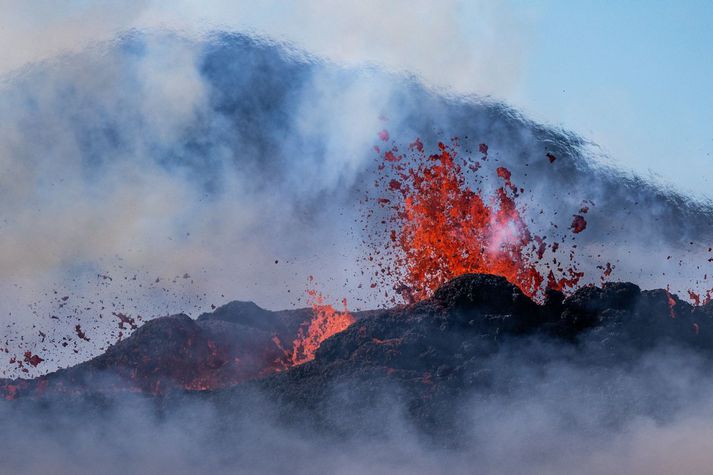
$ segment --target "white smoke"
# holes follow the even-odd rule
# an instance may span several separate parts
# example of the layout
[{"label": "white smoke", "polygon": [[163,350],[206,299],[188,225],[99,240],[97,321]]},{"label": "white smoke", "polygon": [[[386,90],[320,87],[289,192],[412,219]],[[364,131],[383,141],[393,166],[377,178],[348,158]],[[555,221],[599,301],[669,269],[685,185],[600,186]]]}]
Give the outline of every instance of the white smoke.
[{"label": "white smoke", "polygon": [[[416,426],[400,391],[372,384],[369,389],[346,382],[327,391],[330,395],[311,417],[292,407],[286,420],[284,409],[273,403],[269,393],[246,391],[187,399],[171,398],[161,404],[132,395],[106,399],[100,406],[63,400],[43,405],[20,401],[0,404],[5,429],[0,434],[3,469],[14,474],[56,473],[63,474],[183,473],[252,474],[292,473],[387,474],[466,474],[474,472],[490,475],[521,473],[568,474],[574,472],[592,475],[615,473],[641,474],[708,473],[712,435],[709,421],[713,390],[704,360],[683,351],[660,348],[620,367],[576,364],[565,350],[546,364],[527,362],[526,349],[516,346],[482,362],[496,379],[495,384],[453,401],[459,431],[446,438],[434,437]],[[327,422],[328,428],[316,423],[315,417]]]},{"label": "white smoke", "polygon": [[112,39],[117,33],[132,29],[168,29],[195,37],[214,30],[241,31],[289,42],[314,54],[347,65],[377,64],[392,71],[406,71],[417,74],[433,85],[461,92],[504,97],[518,80],[522,58],[526,53],[528,20],[506,1],[485,2],[434,1],[430,0],[379,2],[374,0],[338,2],[311,0],[289,3],[271,0],[262,2],[210,0],[198,3],[182,0],[170,4],[155,0],[133,0],[126,2],[84,2],[61,5],[45,1],[28,4],[19,0],[2,0],[4,29],[0,29],[0,42],[15,45],[0,52],[0,75],[32,63],[53,58],[61,54],[79,51],[93,44]]}]

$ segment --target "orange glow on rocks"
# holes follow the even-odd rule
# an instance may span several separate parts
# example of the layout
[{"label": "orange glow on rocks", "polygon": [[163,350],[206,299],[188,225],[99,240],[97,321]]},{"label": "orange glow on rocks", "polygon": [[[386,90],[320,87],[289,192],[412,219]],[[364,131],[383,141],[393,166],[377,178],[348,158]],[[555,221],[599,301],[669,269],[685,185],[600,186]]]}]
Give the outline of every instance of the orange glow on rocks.
[{"label": "orange glow on rocks", "polygon": [[676,319],[676,312],[674,307],[678,304],[677,303],[670,292],[667,287],[666,291],[668,307],[669,307],[669,313],[671,317],[672,318]]}]

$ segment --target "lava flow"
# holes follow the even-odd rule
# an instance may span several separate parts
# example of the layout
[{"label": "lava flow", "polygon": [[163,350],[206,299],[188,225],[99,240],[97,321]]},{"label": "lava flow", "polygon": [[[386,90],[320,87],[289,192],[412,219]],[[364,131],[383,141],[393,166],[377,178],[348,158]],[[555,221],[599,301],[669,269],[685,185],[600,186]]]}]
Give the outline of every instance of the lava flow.
[{"label": "lava flow", "polygon": [[[554,259],[555,267],[545,264],[549,271],[547,280],[538,268],[547,246],[544,239],[530,232],[516,200],[523,191],[512,183],[510,170],[498,166],[496,173],[503,183],[490,197],[470,186],[479,171],[481,163],[459,158],[455,149],[439,143],[437,153],[427,156],[422,142],[417,139],[406,154],[400,154],[396,147],[385,152],[379,169],[386,175],[376,182],[381,194],[376,201],[388,214],[388,218],[380,222],[387,227],[389,239],[385,249],[374,249],[368,260],[376,264],[382,278],[396,280],[395,288],[407,302],[421,300],[431,295],[436,288],[453,278],[466,273],[487,273],[503,276],[529,296],[541,297],[545,286],[565,290],[575,288],[584,274],[572,267],[565,269]],[[480,150],[487,159],[487,145],[481,144]],[[557,243],[550,246],[554,253],[557,249]],[[555,278],[555,271],[562,276]]]}]

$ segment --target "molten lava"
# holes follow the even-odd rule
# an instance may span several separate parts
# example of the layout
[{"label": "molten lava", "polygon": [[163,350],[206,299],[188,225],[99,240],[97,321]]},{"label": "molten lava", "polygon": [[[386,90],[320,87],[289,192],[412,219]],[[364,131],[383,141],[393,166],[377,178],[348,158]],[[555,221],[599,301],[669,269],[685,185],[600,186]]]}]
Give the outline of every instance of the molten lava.
[{"label": "molten lava", "polygon": [[573,220],[571,226],[572,231],[575,233],[579,233],[585,230],[587,225],[587,223],[583,215],[573,215]]},{"label": "molten lava", "polygon": [[[498,167],[496,173],[503,184],[489,197],[471,185],[479,176],[468,176],[467,172],[477,173],[481,163],[458,159],[455,149],[438,143],[438,153],[428,156],[423,153],[423,145],[419,139],[409,147],[409,154],[400,155],[396,146],[383,154],[383,161],[379,169],[390,175],[382,180],[387,185],[375,202],[390,214],[382,223],[387,225],[390,242],[385,250],[376,249],[369,259],[380,268],[377,274],[393,277],[397,282],[396,288],[407,301],[417,301],[430,296],[436,288],[454,277],[467,273],[486,273],[500,275],[519,287],[529,296],[541,296],[544,284],[559,290],[574,288],[583,275],[571,268],[565,270],[555,261],[555,267],[550,269],[547,281],[536,265],[542,260],[546,248],[545,239],[534,235],[530,232],[516,200],[523,191],[513,184],[511,171],[504,167]],[[487,145],[481,144],[478,151],[487,155]],[[555,278],[555,272],[569,275]],[[551,249],[556,252],[556,242]]]},{"label": "molten lava", "polygon": [[[314,359],[317,350],[324,340],[346,329],[355,321],[353,316],[348,311],[346,298],[342,299],[343,311],[336,311],[332,305],[325,304],[323,295],[316,290],[310,288],[307,292],[309,302],[313,311],[313,317],[300,328],[292,346],[292,352],[289,356],[288,366],[303,364]],[[314,280],[310,276],[310,281]]]}]

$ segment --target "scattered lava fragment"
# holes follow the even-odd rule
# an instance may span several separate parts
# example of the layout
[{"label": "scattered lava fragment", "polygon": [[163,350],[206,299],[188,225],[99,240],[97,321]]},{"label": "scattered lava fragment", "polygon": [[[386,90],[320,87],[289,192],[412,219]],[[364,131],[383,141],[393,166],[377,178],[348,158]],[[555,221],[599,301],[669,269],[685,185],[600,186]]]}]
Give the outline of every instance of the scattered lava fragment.
[{"label": "scattered lava fragment", "polygon": [[[414,149],[422,153],[424,149],[424,148],[423,144],[419,138],[415,138],[417,139],[409,145],[409,149]],[[487,151],[487,147],[486,145],[486,149]]]},{"label": "scattered lava fragment", "polygon": [[517,197],[517,187],[512,184],[511,179],[512,174],[507,168],[503,167],[498,167],[496,170],[497,175],[502,179],[507,187],[511,189]]},{"label": "scattered lava fragment", "polygon": [[565,277],[563,276],[558,279],[555,276],[552,270],[549,271],[547,282],[547,288],[559,291],[563,291],[571,288],[575,288],[584,274],[583,272],[578,272],[571,269],[569,273],[570,277]]},{"label": "scattered lava fragment", "polygon": [[556,161],[557,157],[551,153],[547,153],[546,155],[547,159],[548,157],[549,163],[554,163],[552,162]]},{"label": "scattered lava fragment", "polygon": [[713,289],[709,289],[702,294],[689,289],[687,292],[690,300],[693,305],[697,306],[706,305],[712,301],[713,301]]},{"label": "scattered lava fragment", "polygon": [[581,232],[585,230],[587,225],[587,223],[585,219],[582,215],[575,215],[574,214],[573,219],[571,226],[572,231],[576,234]]},{"label": "scattered lava fragment", "polygon": [[35,354],[31,354],[33,353],[27,350],[24,354],[24,362],[33,366],[34,367],[38,366],[44,359]]},{"label": "scattered lava fragment", "polygon": [[138,329],[138,325],[136,324],[135,319],[128,316],[120,312],[112,312],[113,315],[119,319],[119,328],[123,330],[127,328],[127,324],[132,330]]},{"label": "scattered lava fragment", "polygon": [[78,337],[83,340],[88,341],[90,340],[82,329],[80,324],[76,324],[78,325],[75,325],[75,332]]},{"label": "scattered lava fragment", "polygon": [[701,298],[699,294],[690,290],[688,290],[689,297],[692,303],[696,306],[700,306],[701,304]]},{"label": "scattered lava fragment", "polygon": [[615,266],[614,266],[609,262],[608,262],[603,266],[597,266],[598,269],[602,270],[602,272],[601,281],[604,282],[610,277],[613,271]]}]

